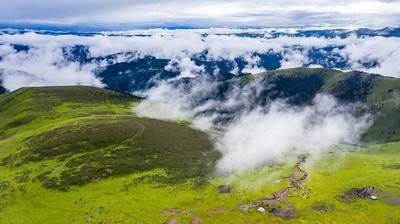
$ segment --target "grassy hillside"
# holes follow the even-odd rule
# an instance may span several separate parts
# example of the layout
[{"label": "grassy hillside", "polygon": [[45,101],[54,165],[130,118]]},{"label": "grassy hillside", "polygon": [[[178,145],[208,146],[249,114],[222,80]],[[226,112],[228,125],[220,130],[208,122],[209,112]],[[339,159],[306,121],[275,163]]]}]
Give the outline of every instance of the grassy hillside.
[{"label": "grassy hillside", "polygon": [[[243,173],[234,176],[216,177],[212,169],[220,155],[214,150],[206,134],[182,124],[137,117],[131,110],[139,99],[107,90],[80,86],[76,87],[55,87],[25,88],[0,96],[0,224],[45,223],[247,223],[350,223],[395,223],[400,221],[400,143],[371,146],[367,148],[333,153],[316,157],[309,157],[297,166],[298,158],[288,157],[281,163],[265,167],[261,170]],[[266,213],[258,212],[257,207],[248,211],[240,210],[241,206],[254,203],[285,188],[289,189],[286,198],[281,201],[274,199],[265,201]],[[371,187],[379,200],[373,200],[367,197],[354,196],[352,189],[363,189]],[[289,188],[294,180],[299,180],[300,167],[308,175],[298,188]],[[377,92],[379,96],[385,95]]]},{"label": "grassy hillside", "polygon": [[[106,90],[90,87],[43,87],[41,88],[23,88],[14,92],[0,96],[0,162],[2,169],[9,171],[9,177],[16,177],[16,183],[22,183],[31,180],[40,184],[46,188],[67,191],[70,187],[79,186],[98,181],[104,178],[160,169],[166,171],[161,175],[154,175],[150,178],[165,183],[174,183],[183,181],[187,178],[196,178],[202,181],[211,170],[219,155],[213,150],[207,135],[183,125],[155,120],[136,117],[131,111],[131,106],[138,100],[133,97]],[[10,186],[10,181],[2,181],[3,185]]]}]

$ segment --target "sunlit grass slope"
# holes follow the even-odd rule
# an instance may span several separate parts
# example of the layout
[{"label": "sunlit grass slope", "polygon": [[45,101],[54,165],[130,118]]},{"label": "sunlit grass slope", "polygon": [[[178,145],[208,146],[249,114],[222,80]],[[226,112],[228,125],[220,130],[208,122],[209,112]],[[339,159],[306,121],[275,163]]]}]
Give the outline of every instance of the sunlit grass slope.
[{"label": "sunlit grass slope", "polygon": [[[206,134],[181,124],[137,117],[132,112],[132,106],[139,101],[130,96],[92,87],[47,87],[43,88],[24,88],[0,97],[0,223],[8,224],[43,223],[230,223],[399,223],[400,216],[400,143],[393,143],[368,147],[356,150],[311,157],[302,165],[309,175],[301,189],[290,194],[287,200],[295,209],[295,216],[285,219],[270,214],[256,211],[244,212],[239,209],[240,205],[256,200],[288,186],[288,179],[296,159],[289,157],[281,163],[258,170],[233,176],[217,177],[214,172],[215,161],[221,156],[214,149]],[[344,201],[339,198],[350,188],[374,187],[379,190],[378,200],[362,199]],[[220,193],[217,188],[221,185],[231,186],[232,193]]]}]

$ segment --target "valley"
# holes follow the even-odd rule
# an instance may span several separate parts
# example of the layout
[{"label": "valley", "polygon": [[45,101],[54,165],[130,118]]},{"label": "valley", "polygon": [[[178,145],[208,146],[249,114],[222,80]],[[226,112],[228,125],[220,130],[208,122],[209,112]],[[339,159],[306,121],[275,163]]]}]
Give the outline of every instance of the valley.
[{"label": "valley", "polygon": [[[308,104],[317,92],[328,91],[340,100],[363,103],[356,112],[361,113],[367,111],[376,115],[376,120],[365,134],[360,144],[336,146],[327,152],[308,154],[288,154],[278,161],[256,169],[224,174],[216,173],[215,166],[223,155],[213,147],[213,138],[205,132],[194,128],[189,121],[165,121],[138,116],[134,110],[142,99],[133,96],[99,88],[81,86],[24,88],[0,96],[0,223],[10,224],[29,223],[196,223],[348,223],[348,219],[355,223],[400,223],[400,146],[397,129],[399,124],[398,107],[393,94],[400,89],[399,80],[363,74],[362,78],[355,73],[342,73],[334,70],[308,69],[289,70],[278,70],[272,74],[264,74],[262,80],[275,83],[274,89],[265,92],[255,102],[278,96],[290,99],[293,104],[303,103]],[[230,81],[248,83],[263,75]],[[297,89],[285,88],[287,82],[299,85],[289,85]],[[302,81],[315,88],[303,88]]]}]

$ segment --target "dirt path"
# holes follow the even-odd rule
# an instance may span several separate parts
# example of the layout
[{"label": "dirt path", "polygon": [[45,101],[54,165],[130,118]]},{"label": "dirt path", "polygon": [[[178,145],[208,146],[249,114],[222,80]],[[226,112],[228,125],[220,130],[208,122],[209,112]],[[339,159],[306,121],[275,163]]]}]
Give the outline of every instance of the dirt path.
[{"label": "dirt path", "polygon": [[264,196],[258,200],[247,204],[241,205],[240,208],[243,211],[247,212],[253,209],[257,209],[262,208],[272,214],[279,216],[283,218],[289,218],[293,216],[295,212],[294,211],[294,207],[286,202],[288,195],[294,191],[299,191],[306,180],[309,174],[301,167],[306,161],[307,156],[305,155],[298,156],[294,167],[291,173],[288,178],[290,182],[290,185],[286,187],[279,191],[267,196]]}]

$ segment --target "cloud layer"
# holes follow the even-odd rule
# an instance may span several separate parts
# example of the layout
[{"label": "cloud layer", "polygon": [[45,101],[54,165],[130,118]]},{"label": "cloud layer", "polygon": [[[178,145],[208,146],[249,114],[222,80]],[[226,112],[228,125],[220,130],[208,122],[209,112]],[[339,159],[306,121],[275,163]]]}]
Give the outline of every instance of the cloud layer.
[{"label": "cloud layer", "polygon": [[[100,33],[92,35],[71,35],[44,34],[35,32],[9,33],[0,34],[0,69],[4,69],[2,77],[5,87],[11,90],[24,86],[41,85],[63,85],[80,84],[102,86],[101,80],[96,77],[97,72],[108,65],[150,56],[161,59],[168,59],[170,63],[163,69],[179,73],[181,77],[194,77],[210,72],[214,75],[219,75],[219,68],[214,66],[206,69],[205,65],[219,62],[230,63],[230,72],[236,74],[240,72],[257,73],[264,71],[273,63],[277,64],[275,68],[289,68],[307,66],[319,66],[348,70],[352,69],[381,74],[387,76],[400,77],[400,68],[397,64],[400,53],[400,37],[372,36],[360,36],[347,31],[320,31],[327,33],[338,33],[330,37],[320,35],[302,36],[308,30],[284,29],[222,29],[176,30],[155,29],[151,30],[137,30],[125,32]],[[75,55],[71,52],[81,49],[83,55]],[[275,62],[270,57],[274,57],[279,61]],[[346,36],[339,36],[343,32]]]}]

